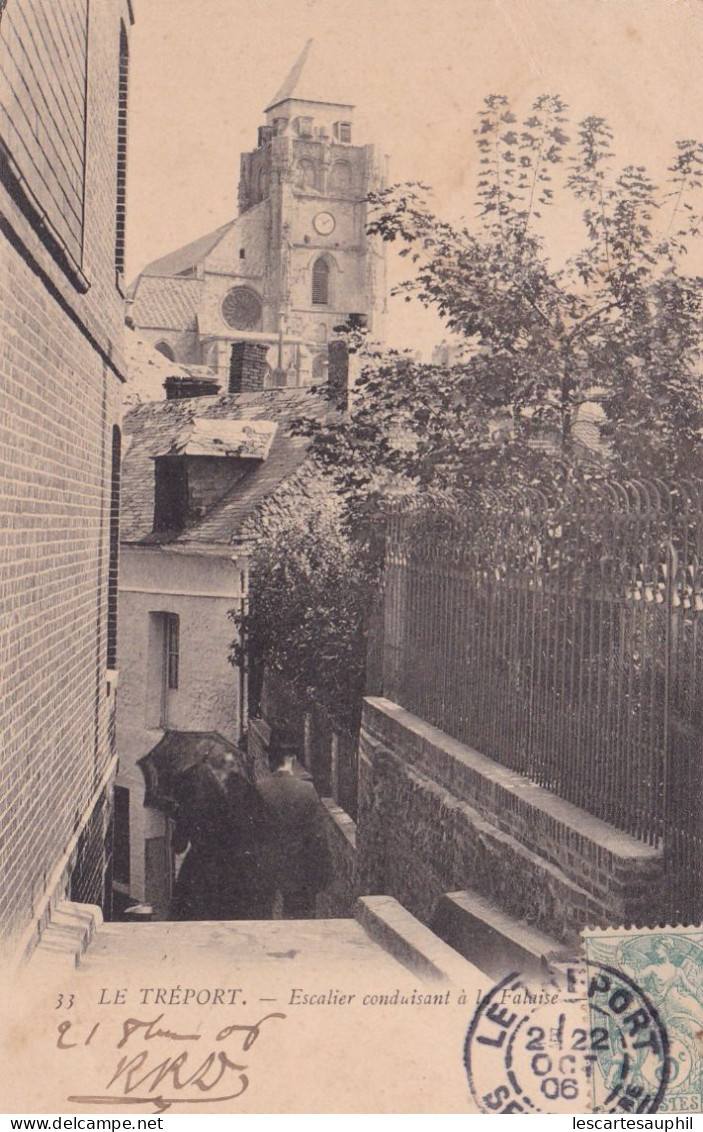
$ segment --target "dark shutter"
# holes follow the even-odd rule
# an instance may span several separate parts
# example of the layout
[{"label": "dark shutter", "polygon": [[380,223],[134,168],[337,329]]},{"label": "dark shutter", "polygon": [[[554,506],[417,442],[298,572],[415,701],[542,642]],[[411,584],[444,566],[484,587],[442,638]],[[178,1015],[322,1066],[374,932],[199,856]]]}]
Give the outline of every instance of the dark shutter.
[{"label": "dark shutter", "polygon": [[318,259],[313,266],[312,279],[312,301],[313,305],[327,305],[329,301],[329,267],[327,263],[324,259]]}]

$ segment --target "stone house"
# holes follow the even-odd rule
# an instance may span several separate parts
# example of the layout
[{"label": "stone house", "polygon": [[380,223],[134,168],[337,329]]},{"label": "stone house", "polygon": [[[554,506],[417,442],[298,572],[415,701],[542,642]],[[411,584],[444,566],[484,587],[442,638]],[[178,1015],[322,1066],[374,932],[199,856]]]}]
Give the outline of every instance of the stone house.
[{"label": "stone house", "polygon": [[[212,381],[182,375],[167,379],[168,400],[135,406],[124,417],[125,449],[122,492],[119,661],[121,673],[117,718],[119,765],[116,793],[114,888],[122,902],[147,902],[162,916],[168,907],[174,867],[169,816],[154,800],[159,788],[153,781],[154,765],[185,757],[183,743],[198,744],[204,737],[241,758],[235,747],[247,725],[246,675],[230,663],[229,654],[236,631],[229,612],[243,609],[247,600],[249,559],[261,511],[283,493],[288,508],[310,490],[309,481],[315,478],[307,462],[307,441],[291,434],[290,421],[303,415],[322,418],[335,411],[327,398],[303,389],[264,389],[264,346],[241,343],[236,345],[230,393],[212,394]],[[145,806],[145,772],[149,788]]]},{"label": "stone house", "polygon": [[3,462],[0,650],[0,716],[2,720],[0,913],[3,956],[14,962],[32,950],[57,901],[65,897],[104,905],[109,893],[107,842],[116,759],[114,744],[120,404],[123,380],[123,279],[129,30],[134,19],[130,0],[92,0],[88,20],[88,0],[54,0],[47,6],[27,0],[7,0],[0,26],[0,211],[4,239],[0,262],[0,336],[2,343],[0,446]]},{"label": "stone house", "polygon": [[205,364],[226,381],[233,341],[259,342],[268,345],[269,384],[302,385],[325,379],[326,347],[335,327],[351,314],[363,315],[376,338],[381,337],[386,298],[384,245],[367,237],[367,194],[384,183],[384,164],[371,145],[357,144],[352,109],[326,87],[310,40],[283,84],[266,109],[255,150],[241,155],[238,217],[146,266],[129,289],[127,321],[172,362]]}]

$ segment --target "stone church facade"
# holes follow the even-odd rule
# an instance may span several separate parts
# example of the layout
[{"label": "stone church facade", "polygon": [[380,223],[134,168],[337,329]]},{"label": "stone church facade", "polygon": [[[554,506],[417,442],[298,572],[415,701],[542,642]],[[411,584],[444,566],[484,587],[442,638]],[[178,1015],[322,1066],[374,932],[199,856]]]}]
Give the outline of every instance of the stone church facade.
[{"label": "stone church facade", "polygon": [[130,288],[127,321],[170,360],[210,367],[225,385],[234,341],[250,341],[268,344],[269,385],[294,386],[325,379],[328,344],[334,328],[351,314],[363,315],[375,337],[381,337],[385,298],[385,264],[382,246],[367,237],[367,193],[384,185],[385,171],[372,145],[357,145],[351,104],[322,100],[316,92],[311,40],[265,111],[265,124],[259,128],[257,148],[240,156],[239,214],[235,220],[147,266]]}]

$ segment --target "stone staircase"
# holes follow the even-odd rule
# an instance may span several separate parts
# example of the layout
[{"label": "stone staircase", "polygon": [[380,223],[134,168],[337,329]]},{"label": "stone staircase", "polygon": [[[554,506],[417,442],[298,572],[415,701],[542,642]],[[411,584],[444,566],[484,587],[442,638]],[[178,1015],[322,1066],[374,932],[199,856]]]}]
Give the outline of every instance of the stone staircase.
[{"label": "stone staircase", "polygon": [[193,922],[105,923],[98,907],[67,902],[58,905],[29,963],[36,975],[72,969],[94,981],[103,970],[112,982],[119,970],[157,971],[162,984],[174,975],[212,967],[215,956],[220,969],[239,973],[256,972],[257,978],[295,972],[298,981],[324,970],[351,970],[363,978],[364,972],[385,983],[408,971],[424,981],[456,981],[477,973],[473,966],[390,897],[372,896],[358,900],[354,919],[238,921],[234,922]]}]

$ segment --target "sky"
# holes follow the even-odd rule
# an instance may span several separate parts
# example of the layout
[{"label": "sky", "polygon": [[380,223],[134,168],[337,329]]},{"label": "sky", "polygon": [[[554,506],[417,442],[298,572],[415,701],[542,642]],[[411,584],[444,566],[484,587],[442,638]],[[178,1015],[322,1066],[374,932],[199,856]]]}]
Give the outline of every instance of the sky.
[{"label": "sky", "polygon": [[[472,131],[482,99],[491,92],[511,95],[520,113],[541,93],[557,93],[566,101],[575,122],[589,114],[605,116],[614,128],[619,162],[646,165],[657,180],[663,177],[676,139],[703,135],[703,0],[134,0],[136,19],[131,38],[128,176],[127,274],[130,279],[147,263],[236,216],[239,153],[254,147],[263,112],[309,37],[338,85],[340,98],[355,104],[355,142],[374,142],[389,157],[390,181],[420,180],[433,187],[436,212],[451,219],[473,217],[473,189],[477,163]],[[443,335],[438,323],[398,300],[391,301],[387,340],[393,345],[425,348]],[[555,241],[568,245],[574,218],[555,219]],[[401,279],[408,265],[390,259],[390,282]]]}]

